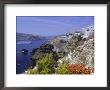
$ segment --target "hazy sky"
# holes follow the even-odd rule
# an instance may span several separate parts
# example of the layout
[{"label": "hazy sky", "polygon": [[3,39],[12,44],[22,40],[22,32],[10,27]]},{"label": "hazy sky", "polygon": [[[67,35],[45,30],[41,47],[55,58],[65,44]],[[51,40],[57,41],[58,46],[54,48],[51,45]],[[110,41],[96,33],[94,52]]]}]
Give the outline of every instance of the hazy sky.
[{"label": "hazy sky", "polygon": [[79,30],[84,27],[87,27],[89,25],[94,25],[94,16],[17,16],[16,18],[17,28],[17,32],[21,33],[25,33],[37,35],[47,36],[58,35],[68,32],[71,32],[75,30]]}]

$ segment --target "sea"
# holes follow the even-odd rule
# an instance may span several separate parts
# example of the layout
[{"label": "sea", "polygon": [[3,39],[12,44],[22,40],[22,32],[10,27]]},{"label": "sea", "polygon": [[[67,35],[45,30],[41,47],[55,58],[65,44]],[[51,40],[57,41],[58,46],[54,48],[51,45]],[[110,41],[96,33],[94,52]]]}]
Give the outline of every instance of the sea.
[{"label": "sea", "polygon": [[[33,49],[38,48],[43,44],[49,43],[47,42],[52,38],[47,38],[49,39],[43,39],[31,41],[17,41],[16,44],[16,74],[21,74],[25,72],[25,70],[27,70],[30,66],[32,61],[31,58],[32,57],[31,53]],[[27,49],[28,51],[28,53],[27,54],[23,54],[22,51],[22,49]]]}]

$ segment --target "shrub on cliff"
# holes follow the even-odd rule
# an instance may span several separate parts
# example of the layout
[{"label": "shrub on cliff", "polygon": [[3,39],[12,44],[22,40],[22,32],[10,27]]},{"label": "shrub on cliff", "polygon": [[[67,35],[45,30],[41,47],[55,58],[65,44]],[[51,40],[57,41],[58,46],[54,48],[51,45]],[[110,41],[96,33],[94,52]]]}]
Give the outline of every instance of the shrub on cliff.
[{"label": "shrub on cliff", "polygon": [[54,64],[53,57],[51,53],[49,55],[48,53],[46,54],[45,55],[42,59],[38,60],[37,64],[38,68],[37,66],[38,72],[40,74],[50,74],[54,72],[54,67],[52,65]]},{"label": "shrub on cliff", "polygon": [[69,73],[68,70],[68,62],[67,61],[63,61],[63,63],[60,63],[56,69],[55,68],[55,73],[58,74],[68,74]]}]

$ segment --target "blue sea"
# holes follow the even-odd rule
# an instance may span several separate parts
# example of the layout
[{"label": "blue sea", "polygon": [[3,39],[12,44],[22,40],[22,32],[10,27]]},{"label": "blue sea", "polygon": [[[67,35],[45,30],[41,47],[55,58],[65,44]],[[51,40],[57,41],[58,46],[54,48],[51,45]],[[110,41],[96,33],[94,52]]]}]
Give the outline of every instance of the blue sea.
[{"label": "blue sea", "polygon": [[[31,53],[34,48],[38,48],[39,47],[43,44],[49,43],[48,42],[49,39],[41,39],[41,40],[27,41],[17,41],[16,46],[16,74],[20,74],[24,72],[31,64],[31,60],[32,62],[31,57],[32,57]],[[27,49],[28,51],[28,53],[27,54],[23,54],[21,51],[23,50],[21,49]]]}]

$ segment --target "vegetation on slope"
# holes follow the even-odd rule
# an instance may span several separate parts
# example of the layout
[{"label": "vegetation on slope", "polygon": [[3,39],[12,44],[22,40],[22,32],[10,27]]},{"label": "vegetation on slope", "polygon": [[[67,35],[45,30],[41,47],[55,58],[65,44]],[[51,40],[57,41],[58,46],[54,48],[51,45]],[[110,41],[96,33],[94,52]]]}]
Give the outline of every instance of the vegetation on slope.
[{"label": "vegetation on slope", "polygon": [[[84,36],[84,34],[80,33],[73,33],[69,35],[62,36],[56,37],[53,39],[47,44],[41,45],[40,48],[33,49],[32,54],[32,61],[33,61],[31,66],[26,72],[26,73],[31,74],[90,74],[94,72],[94,33],[92,30],[91,32],[89,31],[90,32],[89,36]],[[85,37],[87,38],[84,38]]]}]

